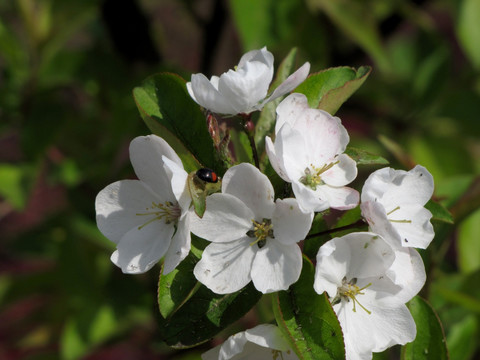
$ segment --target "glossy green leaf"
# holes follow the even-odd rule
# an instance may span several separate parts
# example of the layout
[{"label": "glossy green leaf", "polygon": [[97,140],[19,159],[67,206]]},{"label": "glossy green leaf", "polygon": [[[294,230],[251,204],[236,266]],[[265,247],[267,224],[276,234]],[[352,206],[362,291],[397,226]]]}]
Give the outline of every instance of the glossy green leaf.
[{"label": "glossy green leaf", "polygon": [[273,299],[274,311],[277,323],[285,336],[290,342],[291,347],[296,353],[300,359],[330,360],[345,359],[343,336],[338,320],[326,295],[319,295],[313,290],[314,270],[313,263],[304,257],[302,273],[299,280],[286,291],[278,292]]},{"label": "glossy green leaf", "polygon": [[357,165],[388,165],[389,163],[387,160],[380,156],[372,154],[366,151],[357,148],[347,147],[345,154],[349,155],[352,159],[356,161]]},{"label": "glossy green leaf", "polygon": [[463,0],[461,3],[457,29],[459,41],[469,59],[477,69],[480,69],[480,48],[478,45],[478,40],[480,37],[479,16],[480,12],[480,1],[476,0]]},{"label": "glossy green leaf", "polygon": [[331,68],[311,75],[301,84],[295,90],[295,92],[302,93],[307,96],[310,107],[324,110],[334,115],[340,107],[365,81],[371,72],[371,68],[367,66],[363,66],[356,70],[350,67],[343,67]]},{"label": "glossy green leaf", "polygon": [[193,274],[193,268],[200,258],[198,249],[190,253],[175,270],[167,275],[161,275],[159,280],[158,301],[161,317],[159,327],[161,338],[167,345],[177,348],[186,348],[195,346],[208,340],[224,329],[229,325],[243,316],[257,303],[261,296],[251,283],[241,290],[233,294],[221,295],[215,294],[197,281]]},{"label": "glossy green leaf", "polygon": [[452,215],[444,206],[439,203],[432,200],[429,200],[425,206],[425,208],[429,210],[432,214],[432,220],[434,221],[445,222],[443,223],[453,224],[454,220]]},{"label": "glossy green leaf", "polygon": [[136,87],[133,91],[136,104],[144,121],[153,133],[164,138],[175,150],[181,158],[187,171],[192,171],[202,167],[206,167],[218,170],[222,169],[221,163],[215,163],[214,147],[206,126],[206,120],[199,107],[191,98],[187,92],[185,80],[177,75],[169,73],[160,73],[147,78],[140,87]]},{"label": "glossy green leaf", "polygon": [[444,360],[449,359],[443,328],[437,315],[431,306],[424,300],[417,296],[410,301],[408,305],[416,324],[417,330],[417,334],[414,341],[405,345],[402,352],[402,359],[407,360],[419,360],[426,359]]}]

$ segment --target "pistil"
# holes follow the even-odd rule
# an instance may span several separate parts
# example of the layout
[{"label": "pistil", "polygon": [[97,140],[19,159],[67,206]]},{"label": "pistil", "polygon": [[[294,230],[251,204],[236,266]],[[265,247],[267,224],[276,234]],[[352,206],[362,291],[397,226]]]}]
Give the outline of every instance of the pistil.
[{"label": "pistil", "polygon": [[337,290],[337,294],[332,301],[332,305],[338,304],[342,299],[348,301],[353,300],[353,312],[356,312],[356,304],[358,304],[363,310],[369,314],[372,312],[367,309],[358,301],[357,296],[366,294],[362,291],[372,285],[372,283],[370,283],[365,286],[361,288],[356,285],[357,279],[353,277],[349,282],[345,276],[342,280],[342,284]]},{"label": "pistil", "polygon": [[300,182],[307,186],[311,187],[315,191],[317,186],[325,184],[321,177],[323,173],[329,170],[334,166],[340,162],[338,161],[325,164],[319,168],[314,166],[313,164],[310,164],[311,168],[307,167],[304,172],[306,174],[300,178]]},{"label": "pistil", "polygon": [[258,244],[258,247],[261,248],[265,246],[267,237],[274,238],[273,231],[273,224],[271,223],[271,219],[266,219],[264,218],[261,223],[256,221],[257,220],[252,219],[253,226],[253,230],[249,230],[247,233],[247,236],[257,239],[250,243],[250,246],[253,246],[254,244]]}]

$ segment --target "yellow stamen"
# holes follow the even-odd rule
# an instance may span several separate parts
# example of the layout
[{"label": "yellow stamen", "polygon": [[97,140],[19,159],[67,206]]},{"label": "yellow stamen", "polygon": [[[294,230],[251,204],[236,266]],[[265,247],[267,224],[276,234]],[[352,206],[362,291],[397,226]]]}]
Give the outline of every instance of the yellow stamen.
[{"label": "yellow stamen", "polygon": [[264,246],[266,242],[267,237],[274,238],[273,233],[273,225],[270,219],[263,219],[262,223],[255,221],[257,220],[252,219],[253,226],[253,230],[251,230],[246,234],[250,237],[254,237],[257,239],[250,243],[250,247],[257,243],[260,248]]},{"label": "yellow stamen", "polygon": [[323,185],[324,183],[321,177],[323,173],[329,170],[334,166],[340,162],[338,161],[325,164],[319,168],[316,167],[312,164],[310,164],[311,168],[307,167],[304,172],[306,174],[300,178],[300,182],[307,186],[308,186],[315,190],[318,185]]},{"label": "yellow stamen", "polygon": [[354,278],[348,282],[345,277],[342,281],[342,286],[339,287],[337,291],[337,295],[332,301],[332,305],[339,303],[343,299],[348,301],[351,299],[353,302],[353,312],[356,312],[356,304],[358,304],[363,310],[369,314],[372,313],[362,305],[357,299],[357,295],[362,295],[366,294],[362,291],[372,285],[372,283],[370,283],[365,286],[361,288],[356,285],[356,278]]},{"label": "yellow stamen", "polygon": [[166,201],[165,204],[152,202],[152,206],[150,208],[146,208],[146,213],[137,213],[136,216],[154,216],[138,228],[140,230],[149,224],[157,220],[165,219],[164,220],[166,224],[176,223],[181,214],[181,210],[177,203],[173,203],[169,201]]}]

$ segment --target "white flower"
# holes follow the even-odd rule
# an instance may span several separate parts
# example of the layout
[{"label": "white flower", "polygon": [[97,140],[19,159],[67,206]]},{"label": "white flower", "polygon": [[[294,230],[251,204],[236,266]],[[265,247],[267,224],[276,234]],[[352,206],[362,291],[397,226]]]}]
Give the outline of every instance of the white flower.
[{"label": "white flower", "polygon": [[229,169],[225,174],[222,181],[222,193],[217,193],[207,197],[205,214],[202,219],[192,217],[191,230],[194,234],[212,242],[204,251],[201,259],[194,268],[196,278],[214,292],[220,294],[232,293],[242,288],[252,280],[257,290],[267,293],[286,289],[299,278],[302,265],[302,254],[297,242],[304,239],[310,228],[313,218],[313,213],[305,213],[301,211],[296,200],[292,198],[274,201],[274,191],[269,179],[251,164],[243,163]]},{"label": "white flower", "polygon": [[122,180],[109,185],[98,194],[95,202],[97,225],[101,232],[117,245],[117,249],[112,255],[110,259],[126,273],[136,274],[146,272],[164,256],[164,274],[171,272],[190,252],[189,208],[191,199],[186,186],[187,174],[184,170],[181,160],[164,139],[154,135],[135,138],[130,145],[130,160],[139,180]]},{"label": "white flower", "polygon": [[[425,273],[422,259],[414,249],[402,249],[396,251],[379,236],[373,233],[365,232],[361,233],[353,233],[329,241],[321,247],[318,253],[314,285],[315,291],[320,294],[326,291],[339,320],[344,336],[347,360],[366,360],[372,358],[372,352],[380,352],[391,346],[413,341],[416,335],[416,325],[405,304],[420,290],[425,281]],[[411,250],[413,256],[408,256]]]},{"label": "white flower", "polygon": [[232,360],[251,359],[266,360],[270,359],[275,360],[297,360],[298,358],[294,352],[290,348],[286,340],[277,326],[268,324],[263,324],[231,336],[222,344],[201,355],[203,360]]},{"label": "white flower", "polygon": [[382,235],[393,246],[414,247],[426,249],[434,237],[434,230],[430,221],[432,214],[424,206],[432,196],[434,188],[433,177],[424,167],[418,165],[410,171],[396,170],[389,168],[383,168],[372,173],[366,181],[362,189],[361,204],[362,215],[368,222],[371,231]]},{"label": "white flower", "polygon": [[191,81],[187,83],[187,88],[190,95],[199,105],[216,113],[233,115],[243,113],[247,114],[256,110],[261,110],[265,104],[295,89],[308,75],[311,66],[308,62],[292,74],[267,97],[268,88],[273,77],[273,56],[265,47],[260,50],[254,50],[244,54],[235,70],[230,70],[219,77],[213,75],[210,81],[202,74],[192,74]]},{"label": "white flower", "polygon": [[330,207],[341,210],[345,210],[357,207],[359,200],[359,195],[357,191],[345,186],[355,179],[357,175],[356,162],[344,153],[349,140],[348,133],[341,123],[339,118],[332,116],[324,111],[310,108],[306,97],[302,94],[293,93],[282,101],[277,108],[276,138],[274,144],[270,138],[266,136],[266,150],[273,168],[286,181],[292,183],[292,189],[301,207],[306,211],[323,211]]}]

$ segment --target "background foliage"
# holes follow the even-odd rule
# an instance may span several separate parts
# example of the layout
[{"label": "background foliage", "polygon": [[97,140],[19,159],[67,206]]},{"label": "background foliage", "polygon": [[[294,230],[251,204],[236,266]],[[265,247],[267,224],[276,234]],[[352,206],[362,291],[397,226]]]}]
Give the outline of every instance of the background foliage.
[{"label": "background foliage", "polygon": [[[133,137],[149,132],[135,106],[131,91],[148,76],[161,71],[172,71],[188,79],[192,71],[216,75],[234,66],[243,52],[266,45],[276,56],[277,67],[293,46],[298,48],[299,64],[310,60],[313,73],[334,66],[372,66],[373,71],[357,93],[344,104],[337,113],[350,133],[352,146],[383,156],[396,168],[411,169],[417,162],[428,168],[436,181],[435,199],[450,209],[455,224],[435,223],[437,235],[428,252],[423,253],[429,276],[421,295],[431,304],[443,323],[451,359],[467,360],[479,355],[480,301],[480,130],[480,39],[479,0],[387,0],[262,0],[135,0],[14,0],[0,3],[0,358],[11,359],[193,359],[221,339],[193,350],[170,350],[160,339],[156,293],[159,267],[142,276],[126,276],[108,261],[114,246],[99,233],[94,222],[94,197],[103,187],[116,180],[134,176],[128,160],[128,144]],[[224,336],[273,318],[268,300],[262,301],[243,320],[226,331]],[[375,167],[361,167],[357,188]],[[394,348],[377,359],[398,358],[398,349]],[[429,304],[412,303],[417,307]]]}]

